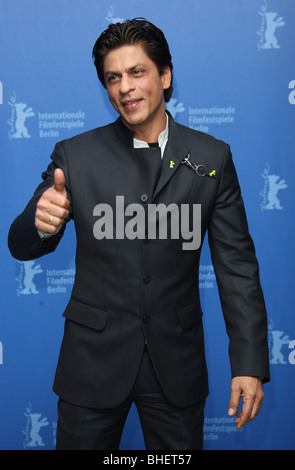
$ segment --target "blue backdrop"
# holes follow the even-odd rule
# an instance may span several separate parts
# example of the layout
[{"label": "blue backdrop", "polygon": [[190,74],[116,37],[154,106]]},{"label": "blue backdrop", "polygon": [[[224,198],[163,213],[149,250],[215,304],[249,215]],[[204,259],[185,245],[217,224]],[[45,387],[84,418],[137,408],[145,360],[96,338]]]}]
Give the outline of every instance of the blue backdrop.
[{"label": "blue backdrop", "polygon": [[[1,261],[0,304],[0,449],[54,449],[57,417],[56,408],[57,399],[51,389],[63,331],[62,312],[70,296],[75,270],[75,236],[71,223],[55,253],[31,262],[18,262],[10,256],[7,247],[7,235],[11,222],[23,209],[38,184],[56,142],[112,121],[117,117],[107,99],[106,92],[98,82],[91,56],[93,43],[110,22],[141,16],[153,22],[163,30],[170,45],[174,66],[175,88],[173,97],[167,107],[178,122],[213,135],[230,143],[240,180],[251,232],[255,242],[269,318],[269,339],[272,382],[265,386],[265,400],[260,416],[239,432],[227,414],[230,391],[230,371],[227,351],[228,343],[218,297],[216,282],[207,245],[204,250],[200,270],[200,280],[210,384],[210,393],[206,406],[204,430],[204,449],[294,449],[295,325],[293,293],[294,285],[294,180],[295,168],[294,147],[295,79],[294,59],[295,13],[294,0],[160,0],[149,0],[49,0],[0,0],[0,100],[1,178],[0,257]],[[144,449],[142,434],[136,409],[132,407],[124,431],[120,449]]]}]

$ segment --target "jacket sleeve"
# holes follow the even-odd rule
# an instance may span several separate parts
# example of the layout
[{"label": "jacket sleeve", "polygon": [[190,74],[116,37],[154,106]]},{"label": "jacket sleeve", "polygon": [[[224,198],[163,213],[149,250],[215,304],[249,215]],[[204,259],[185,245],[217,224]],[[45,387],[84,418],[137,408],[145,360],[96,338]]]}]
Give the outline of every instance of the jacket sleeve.
[{"label": "jacket sleeve", "polygon": [[67,195],[71,203],[71,194],[69,184],[68,168],[65,154],[62,143],[57,144],[51,157],[52,161],[49,165],[47,169],[42,175],[43,182],[39,185],[34,194],[22,213],[17,217],[11,225],[8,236],[8,246],[12,256],[19,260],[24,261],[38,258],[55,250],[61,239],[65,230],[66,223],[72,216],[72,203],[69,209],[70,217],[61,228],[59,232],[47,238],[42,239],[39,234],[35,226],[35,216],[37,203],[44,192],[54,184],[54,172],[56,168],[61,168],[65,175]]},{"label": "jacket sleeve", "polygon": [[208,229],[208,237],[212,259],[216,276],[223,313],[229,338],[229,353],[231,365],[232,376],[254,376],[261,377],[265,381],[269,381],[269,360],[267,336],[267,317],[264,299],[259,278],[259,268],[252,239],[249,233],[247,221],[239,183],[228,145],[225,152],[221,179],[215,205]]}]

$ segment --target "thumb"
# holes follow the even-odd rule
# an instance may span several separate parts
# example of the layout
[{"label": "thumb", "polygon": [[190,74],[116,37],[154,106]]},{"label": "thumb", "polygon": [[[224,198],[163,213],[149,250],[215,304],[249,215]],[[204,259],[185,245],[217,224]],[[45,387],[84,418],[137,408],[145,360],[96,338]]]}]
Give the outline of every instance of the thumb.
[{"label": "thumb", "polygon": [[239,406],[240,401],[241,397],[241,390],[239,387],[235,386],[234,385],[234,378],[232,381],[231,394],[230,398],[228,411],[228,415],[231,416],[235,415]]},{"label": "thumb", "polygon": [[56,190],[57,191],[63,193],[65,188],[65,177],[63,171],[60,169],[56,169],[54,175],[54,187]]}]

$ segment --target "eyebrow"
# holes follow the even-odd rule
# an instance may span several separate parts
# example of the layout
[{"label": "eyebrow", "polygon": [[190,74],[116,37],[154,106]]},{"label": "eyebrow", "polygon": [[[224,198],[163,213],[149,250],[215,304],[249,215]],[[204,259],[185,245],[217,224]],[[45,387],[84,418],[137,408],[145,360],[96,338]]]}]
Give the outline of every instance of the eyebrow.
[{"label": "eyebrow", "polygon": [[[138,67],[142,67],[142,66],[146,67],[146,65],[147,64],[139,62],[141,63],[137,63],[136,65],[132,66],[127,69],[127,72],[131,72],[132,71]],[[114,75],[119,75],[119,73],[114,71],[105,71],[105,75],[109,74]]]}]

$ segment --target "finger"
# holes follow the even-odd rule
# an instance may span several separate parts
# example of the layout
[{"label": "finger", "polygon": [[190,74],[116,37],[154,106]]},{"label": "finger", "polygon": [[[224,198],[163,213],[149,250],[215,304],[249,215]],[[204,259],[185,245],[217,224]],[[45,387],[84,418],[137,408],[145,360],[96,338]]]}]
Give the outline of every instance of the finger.
[{"label": "finger", "polygon": [[[61,223],[57,225],[56,222],[52,223],[50,223],[50,219],[49,217],[48,222],[45,222],[36,216],[35,219],[35,227],[41,232],[52,234],[56,233],[60,228],[62,224],[63,223]],[[53,217],[53,221],[57,221],[57,218]]]},{"label": "finger", "polygon": [[255,398],[250,419],[251,420],[257,417],[261,409],[264,397],[264,393],[263,386],[261,382],[259,382],[259,383]]},{"label": "finger", "polygon": [[[37,207],[45,212],[55,215],[54,206],[58,207],[62,209],[67,209],[70,205],[70,201],[68,200],[66,191],[63,193],[58,192],[54,186],[46,190],[41,197],[37,203]],[[57,213],[56,216],[62,216]]]},{"label": "finger", "polygon": [[68,217],[69,213],[68,209],[69,205],[68,199],[55,191],[54,188],[50,188],[39,200],[36,207],[36,211],[37,217],[46,222],[50,216],[55,216],[61,219],[64,219]]},{"label": "finger", "polygon": [[244,403],[242,412],[237,413],[237,417],[234,421],[237,426],[238,430],[241,430],[245,424],[251,420],[252,412],[254,404],[254,402],[249,400],[245,402]]},{"label": "finger", "polygon": [[50,224],[48,225],[58,226],[68,217],[69,213],[68,209],[61,208],[57,206],[51,206],[51,209],[47,209],[46,211],[42,210],[41,210],[37,207],[35,216],[40,220],[45,223]]},{"label": "finger", "polygon": [[65,178],[64,174],[62,170],[58,168],[58,169],[55,170],[54,177],[54,187],[58,192],[63,193],[65,190]]},{"label": "finger", "polygon": [[252,420],[256,418],[259,413],[261,408],[264,395],[263,388],[261,384],[258,389],[252,394],[243,397],[243,408],[242,412],[237,413],[237,419],[234,421],[237,426],[239,430],[247,423]]},{"label": "finger", "polygon": [[43,210],[37,206],[35,217],[35,225],[38,230],[44,232],[49,233],[53,233],[60,229],[61,225],[63,224],[66,217],[68,217],[69,213],[67,209],[64,209],[57,206],[51,206],[51,209]]}]

